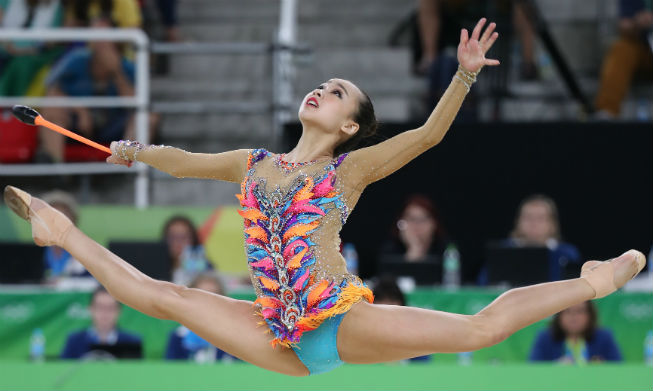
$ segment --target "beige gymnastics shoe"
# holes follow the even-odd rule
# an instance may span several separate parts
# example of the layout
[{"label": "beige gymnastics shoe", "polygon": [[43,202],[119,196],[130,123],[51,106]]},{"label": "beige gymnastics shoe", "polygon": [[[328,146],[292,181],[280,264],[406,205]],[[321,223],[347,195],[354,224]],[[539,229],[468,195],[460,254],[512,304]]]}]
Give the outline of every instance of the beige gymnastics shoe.
[{"label": "beige gymnastics shoe", "polygon": [[13,186],[6,186],[4,190],[4,198],[5,202],[10,209],[20,217],[30,222],[32,226],[32,236],[36,244],[40,246],[49,246],[54,245],[62,247],[66,237],[73,225],[71,221],[62,213],[52,207],[41,199],[32,196],[28,193]]},{"label": "beige gymnastics shoe", "polygon": [[636,250],[629,250],[620,256],[605,262],[595,261],[588,261],[583,264],[581,271],[581,278],[585,279],[595,291],[595,298],[599,298],[604,297],[616,291],[637,275],[644,267],[646,263],[646,258],[642,253]]}]

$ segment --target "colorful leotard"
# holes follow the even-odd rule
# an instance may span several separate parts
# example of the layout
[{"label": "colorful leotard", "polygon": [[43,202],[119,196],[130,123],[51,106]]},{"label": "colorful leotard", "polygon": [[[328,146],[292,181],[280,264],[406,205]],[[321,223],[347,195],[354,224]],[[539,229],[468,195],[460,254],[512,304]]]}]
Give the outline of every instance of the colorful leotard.
[{"label": "colorful leotard", "polygon": [[282,156],[262,149],[233,151],[216,154],[189,153],[173,147],[122,144],[118,155],[130,160],[138,160],[178,177],[211,178],[241,183],[241,193],[237,196],[243,209],[239,212],[244,217],[245,245],[252,282],[257,294],[257,311],[274,335],[272,345],[293,346],[299,342],[303,333],[318,328],[325,319],[348,311],[352,305],[362,300],[373,301],[372,294],[359,278],[347,272],[345,262],[339,251],[339,232],[367,185],[392,173],[423,152],[440,142],[454,118],[467,92],[467,88],[459,76],[454,78],[449,87],[429,118],[422,127],[402,133],[381,143],[332,158],[319,159],[311,162],[293,164],[283,161]]},{"label": "colorful leotard", "polygon": [[273,343],[287,346],[298,343],[303,333],[317,328],[327,318],[347,311],[355,303],[364,298],[371,302],[373,298],[370,290],[355,276],[347,272],[344,260],[339,251],[340,243],[339,232],[349,213],[346,184],[339,179],[339,169],[347,155],[300,165],[292,165],[283,161],[280,155],[274,155],[261,149],[251,151],[248,158],[248,171],[238,196],[243,209],[240,213],[245,221],[245,242],[250,273],[258,298],[254,303],[260,306],[261,315],[275,336]]}]

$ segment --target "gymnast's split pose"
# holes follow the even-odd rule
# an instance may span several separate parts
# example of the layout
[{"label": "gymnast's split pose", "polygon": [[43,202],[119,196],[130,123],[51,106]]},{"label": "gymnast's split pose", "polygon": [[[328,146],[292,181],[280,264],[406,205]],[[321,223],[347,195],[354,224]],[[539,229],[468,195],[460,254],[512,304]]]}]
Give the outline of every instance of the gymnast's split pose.
[{"label": "gymnast's split pose", "polygon": [[261,368],[299,377],[328,371],[344,363],[374,363],[399,360],[433,353],[471,351],[497,344],[520,329],[578,303],[608,295],[624,285],[644,267],[645,257],[635,249],[607,262],[587,261],[583,266],[580,278],[534,285],[507,291],[475,315],[464,315],[407,307],[372,304],[372,294],[359,278],[348,273],[339,250],[339,232],[366,186],[391,174],[442,140],[482,66],[499,65],[499,61],[484,58],[498,36],[493,22],[483,31],[485,19],[480,20],[469,37],[467,30],[462,29],[457,55],[460,67],[440,101],[424,125],[370,147],[354,149],[358,141],[376,130],[376,119],[370,98],[349,80],[331,79],[306,95],[298,112],[304,130],[297,146],[286,154],[275,154],[262,149],[233,151],[215,154],[190,153],[168,146],[147,146],[126,140],[112,144],[108,162],[127,165],[137,160],[177,177],[208,178],[241,183],[240,200],[248,264],[258,299],[253,303],[221,296],[148,277],[82,233],[67,218],[41,200],[9,185],[5,190],[5,201],[14,212],[31,223],[34,241],[41,246],[57,245],[69,251],[119,301],[150,316],[177,321],[219,348]]}]

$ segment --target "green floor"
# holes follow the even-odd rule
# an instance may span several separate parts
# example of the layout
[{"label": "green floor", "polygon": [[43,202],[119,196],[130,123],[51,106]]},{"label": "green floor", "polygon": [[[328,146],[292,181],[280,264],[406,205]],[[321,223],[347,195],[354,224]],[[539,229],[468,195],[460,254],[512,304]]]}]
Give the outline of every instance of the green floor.
[{"label": "green floor", "polygon": [[187,363],[142,362],[124,363],[54,363],[38,364],[2,362],[0,366],[0,390],[7,390],[250,390],[441,390],[646,390],[651,390],[653,386],[653,368],[642,365],[617,365],[599,364],[583,367],[574,367],[554,365],[473,365],[466,367],[454,365],[348,365],[326,374],[301,378],[294,378],[270,372],[243,363],[203,365]]}]

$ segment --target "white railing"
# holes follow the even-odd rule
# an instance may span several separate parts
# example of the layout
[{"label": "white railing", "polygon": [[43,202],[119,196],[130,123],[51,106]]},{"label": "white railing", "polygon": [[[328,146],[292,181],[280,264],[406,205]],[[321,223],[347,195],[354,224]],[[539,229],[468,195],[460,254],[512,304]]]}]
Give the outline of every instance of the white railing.
[{"label": "white railing", "polygon": [[[307,54],[311,50],[306,46],[297,45],[296,39],[297,21],[297,0],[280,0],[279,26],[275,42],[189,43],[150,43],[147,37],[141,30],[131,29],[68,29],[0,30],[0,42],[18,40],[55,41],[94,41],[99,40],[132,42],[136,49],[136,81],[134,97],[0,97],[0,107],[10,107],[17,104],[39,107],[123,107],[136,109],[136,139],[145,144],[149,142],[148,123],[148,108],[165,113],[189,113],[214,112],[245,113],[271,111],[273,116],[272,147],[276,148],[282,135],[283,124],[290,119],[290,108],[293,96],[292,81],[294,76],[293,53]],[[215,102],[207,101],[155,102],[150,105],[149,96],[149,52],[172,54],[252,54],[271,55],[273,68],[273,94],[267,101],[247,102]],[[63,163],[58,164],[22,164],[0,165],[0,175],[26,176],[128,173],[136,173],[135,190],[135,204],[142,209],[148,205],[148,166],[138,162],[132,169],[100,163]]]},{"label": "white railing", "polygon": [[[134,97],[0,97],[0,107],[10,107],[17,104],[39,107],[91,107],[95,108],[122,107],[135,109],[135,127],[137,140],[145,144],[149,143],[149,122],[148,117],[149,95],[149,40],[142,30],[134,29],[79,29],[62,28],[58,29],[0,29],[0,42],[25,40],[29,41],[56,42],[102,41],[131,42],[135,49],[135,92]],[[135,185],[135,203],[138,208],[148,207],[148,166],[138,162],[132,169],[100,163],[57,163],[59,164],[0,165],[0,176],[44,176],[68,174],[89,174],[132,173],[136,174]]]},{"label": "white railing", "polygon": [[[291,117],[290,108],[293,97],[292,83],[295,73],[292,50],[283,50],[275,51],[273,77],[273,89],[278,93],[273,96],[275,109],[274,113],[273,128],[273,149],[278,150],[278,144],[282,134],[283,124],[289,121]],[[283,48],[292,48],[296,45],[297,17],[297,0],[282,0],[280,5],[279,20],[279,26],[277,38],[279,45]]]}]

